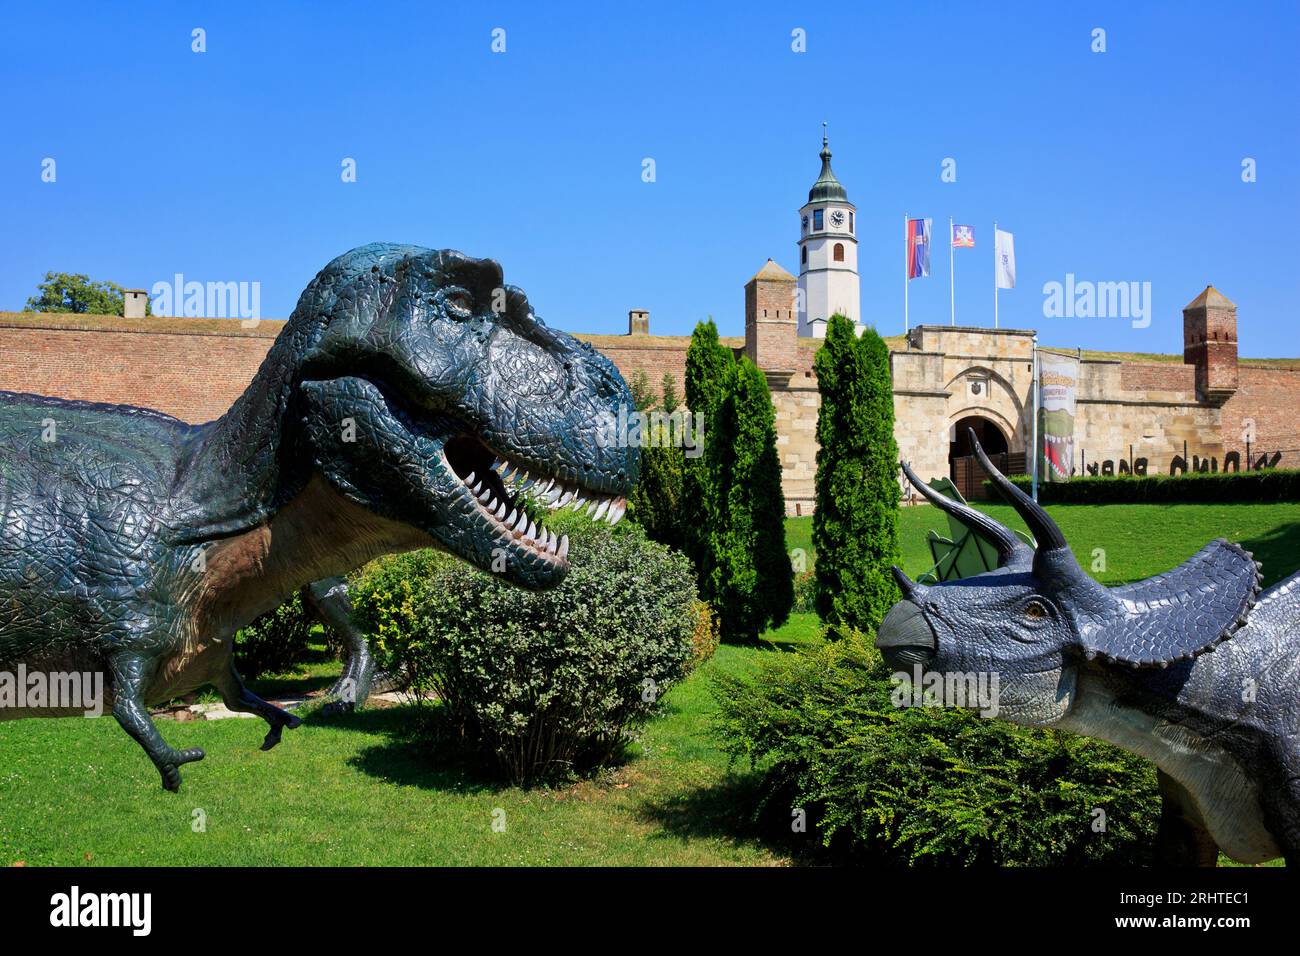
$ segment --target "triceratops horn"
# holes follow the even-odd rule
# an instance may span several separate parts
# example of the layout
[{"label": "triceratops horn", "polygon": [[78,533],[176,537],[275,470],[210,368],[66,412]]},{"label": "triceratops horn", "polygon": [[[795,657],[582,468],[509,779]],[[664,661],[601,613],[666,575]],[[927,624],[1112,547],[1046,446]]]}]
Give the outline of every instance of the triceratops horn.
[{"label": "triceratops horn", "polygon": [[898,566],[895,565],[890,567],[894,578],[904,598],[912,598],[923,593],[926,588],[913,582]]},{"label": "triceratops horn", "polygon": [[1013,484],[992,465],[977,439],[973,429],[969,429],[969,437],[979,464],[989,477],[1001,496],[1012,505],[1028,526],[1036,541],[1039,551],[1048,550],[1069,549],[1064,536],[1053,520],[1040,505]]},{"label": "triceratops horn", "polygon": [[1000,564],[1005,565],[1017,551],[1026,547],[1015,533],[988,515],[943,494],[921,481],[906,462],[899,462],[909,482],[928,502],[946,513],[950,514],[993,544],[999,554]]}]

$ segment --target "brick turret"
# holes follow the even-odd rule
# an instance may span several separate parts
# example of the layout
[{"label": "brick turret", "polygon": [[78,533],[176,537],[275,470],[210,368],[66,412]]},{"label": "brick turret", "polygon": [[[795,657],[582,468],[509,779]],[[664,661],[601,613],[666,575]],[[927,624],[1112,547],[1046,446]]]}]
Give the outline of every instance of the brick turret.
[{"label": "brick turret", "polygon": [[1236,305],[1210,285],[1199,296],[1183,309],[1184,325],[1184,363],[1196,366],[1196,390],[1200,399],[1213,404],[1222,404],[1234,394],[1238,387],[1238,351]]},{"label": "brick turret", "polygon": [[797,345],[798,320],[795,297],[797,279],[769,258],[763,268],[745,284],[745,354],[768,375],[769,382],[773,381],[774,373],[784,373],[786,379],[797,367]]}]

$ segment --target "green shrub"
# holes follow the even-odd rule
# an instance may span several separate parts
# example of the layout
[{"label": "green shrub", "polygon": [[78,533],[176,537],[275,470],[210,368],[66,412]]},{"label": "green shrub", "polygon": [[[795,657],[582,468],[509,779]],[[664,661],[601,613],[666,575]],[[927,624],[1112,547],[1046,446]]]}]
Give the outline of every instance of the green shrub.
[{"label": "green shrub", "polygon": [[[1152,764],[1101,742],[1067,733],[1020,727],[957,709],[894,707],[889,672],[877,651],[858,634],[797,654],[774,655],[751,677],[728,675],[713,678],[720,707],[717,727],[727,752],[765,770],[754,817],[771,817],[789,835],[793,810],[806,810],[813,852],[874,863],[916,865],[1075,865],[1147,862],[1157,826],[1160,804]],[[1096,809],[1105,811],[1105,832],[1095,832]]]},{"label": "green shrub", "polygon": [[[652,419],[644,423],[641,431],[642,443],[640,468],[638,482],[628,498],[627,519],[641,526],[650,538],[676,550],[685,551],[687,539],[682,498],[686,462],[680,416],[675,423],[671,418],[658,425]],[[666,373],[663,382],[663,400],[656,410],[653,398],[636,400],[638,410],[671,414],[678,410],[680,403],[671,374]]]},{"label": "green shrub", "polygon": [[713,657],[720,643],[720,624],[716,614],[708,603],[697,599],[692,603],[692,612],[694,619],[691,642],[692,650],[687,672],[690,673]]},{"label": "green shrub", "polygon": [[367,564],[349,577],[349,594],[353,607],[352,622],[378,647],[400,640],[414,631],[418,623],[417,610],[434,572],[450,559],[433,548],[387,556]]},{"label": "green shrub", "polygon": [[[406,568],[371,571],[369,580],[385,582],[356,589],[360,623],[378,621],[374,635],[379,666],[407,673],[413,690],[435,693],[454,734],[479,753],[493,756],[515,784],[525,784],[588,771],[619,757],[635,728],[654,712],[658,698],[684,676],[695,653],[693,638],[699,618],[690,562],[649,539],[635,525],[613,529],[575,514],[549,517],[548,527],[569,533],[571,569],[562,585],[544,592],[527,592],[434,552],[410,559]],[[396,579],[413,568],[426,569],[420,581],[400,585]],[[368,606],[366,594],[381,596]]]},{"label": "green shrub", "polygon": [[[1096,504],[1199,503],[1264,503],[1300,500],[1300,469],[1267,469],[1247,472],[1189,473],[1179,475],[1113,476],[1094,476],[1074,477],[1065,482],[1039,482],[1039,500],[1045,504],[1064,503]],[[1028,493],[1032,484],[1031,475],[1010,476],[1012,482]],[[987,480],[984,487],[989,495],[996,495]]]},{"label": "green shrub", "polygon": [[299,593],[295,592],[291,598],[275,609],[263,615],[236,633],[235,642],[236,666],[242,676],[249,679],[255,678],[264,673],[282,673],[290,670],[303,661],[307,653],[313,620],[306,613]]},{"label": "green shrub", "polygon": [[704,442],[703,454],[683,460],[681,515],[685,554],[693,562],[698,580],[704,584],[713,571],[709,537],[716,509],[715,494],[716,481],[711,468],[711,448],[715,441],[719,423],[715,412],[722,399],[724,382],[735,362],[732,351],[720,343],[715,322],[710,318],[696,325],[688,348],[684,373],[685,398],[689,413],[703,415],[704,432],[695,439]]},{"label": "green shrub", "polygon": [[793,603],[792,569],[785,542],[785,509],[781,481],[781,466],[776,446],[775,413],[765,376],[746,356],[729,367],[714,418],[716,424],[705,454],[709,476],[714,483],[708,521],[708,573],[702,576],[700,589],[718,612],[724,641],[756,641],[763,630],[785,623]]},{"label": "green shrub", "polygon": [[817,613],[817,584],[815,570],[809,570],[797,574],[794,579],[794,600],[793,611],[803,613]]},{"label": "green shrub", "polygon": [[894,409],[888,350],[882,338],[869,327],[858,337],[851,321],[836,312],[829,321],[824,342],[813,357],[821,401],[815,430],[818,444],[812,541],[817,553],[818,613],[833,635],[847,628],[873,632],[899,595],[889,567],[900,563],[898,519],[900,492],[897,467],[898,451],[894,436]]}]

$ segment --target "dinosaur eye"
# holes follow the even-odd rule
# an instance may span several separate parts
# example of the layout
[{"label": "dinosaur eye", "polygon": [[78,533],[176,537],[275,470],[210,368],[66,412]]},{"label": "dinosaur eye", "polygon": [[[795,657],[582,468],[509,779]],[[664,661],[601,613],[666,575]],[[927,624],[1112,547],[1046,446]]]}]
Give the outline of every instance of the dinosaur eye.
[{"label": "dinosaur eye", "polygon": [[449,314],[457,318],[467,318],[473,315],[473,300],[469,292],[463,289],[449,289],[444,292],[443,300]]},{"label": "dinosaur eye", "polygon": [[1048,615],[1047,607],[1041,602],[1035,600],[1029,602],[1026,606],[1024,612],[1026,617],[1032,621],[1036,621],[1046,619]]}]

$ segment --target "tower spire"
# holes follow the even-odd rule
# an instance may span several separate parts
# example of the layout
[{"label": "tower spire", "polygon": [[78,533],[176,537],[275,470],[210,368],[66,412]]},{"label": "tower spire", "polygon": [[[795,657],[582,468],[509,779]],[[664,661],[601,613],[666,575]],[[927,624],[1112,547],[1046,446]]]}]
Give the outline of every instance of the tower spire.
[{"label": "tower spire", "polygon": [[847,194],[843,187],[836,178],[831,168],[831,152],[829,148],[827,123],[823,121],[823,143],[820,155],[822,166],[820,174],[809,193],[809,202],[824,201],[847,201]]}]

